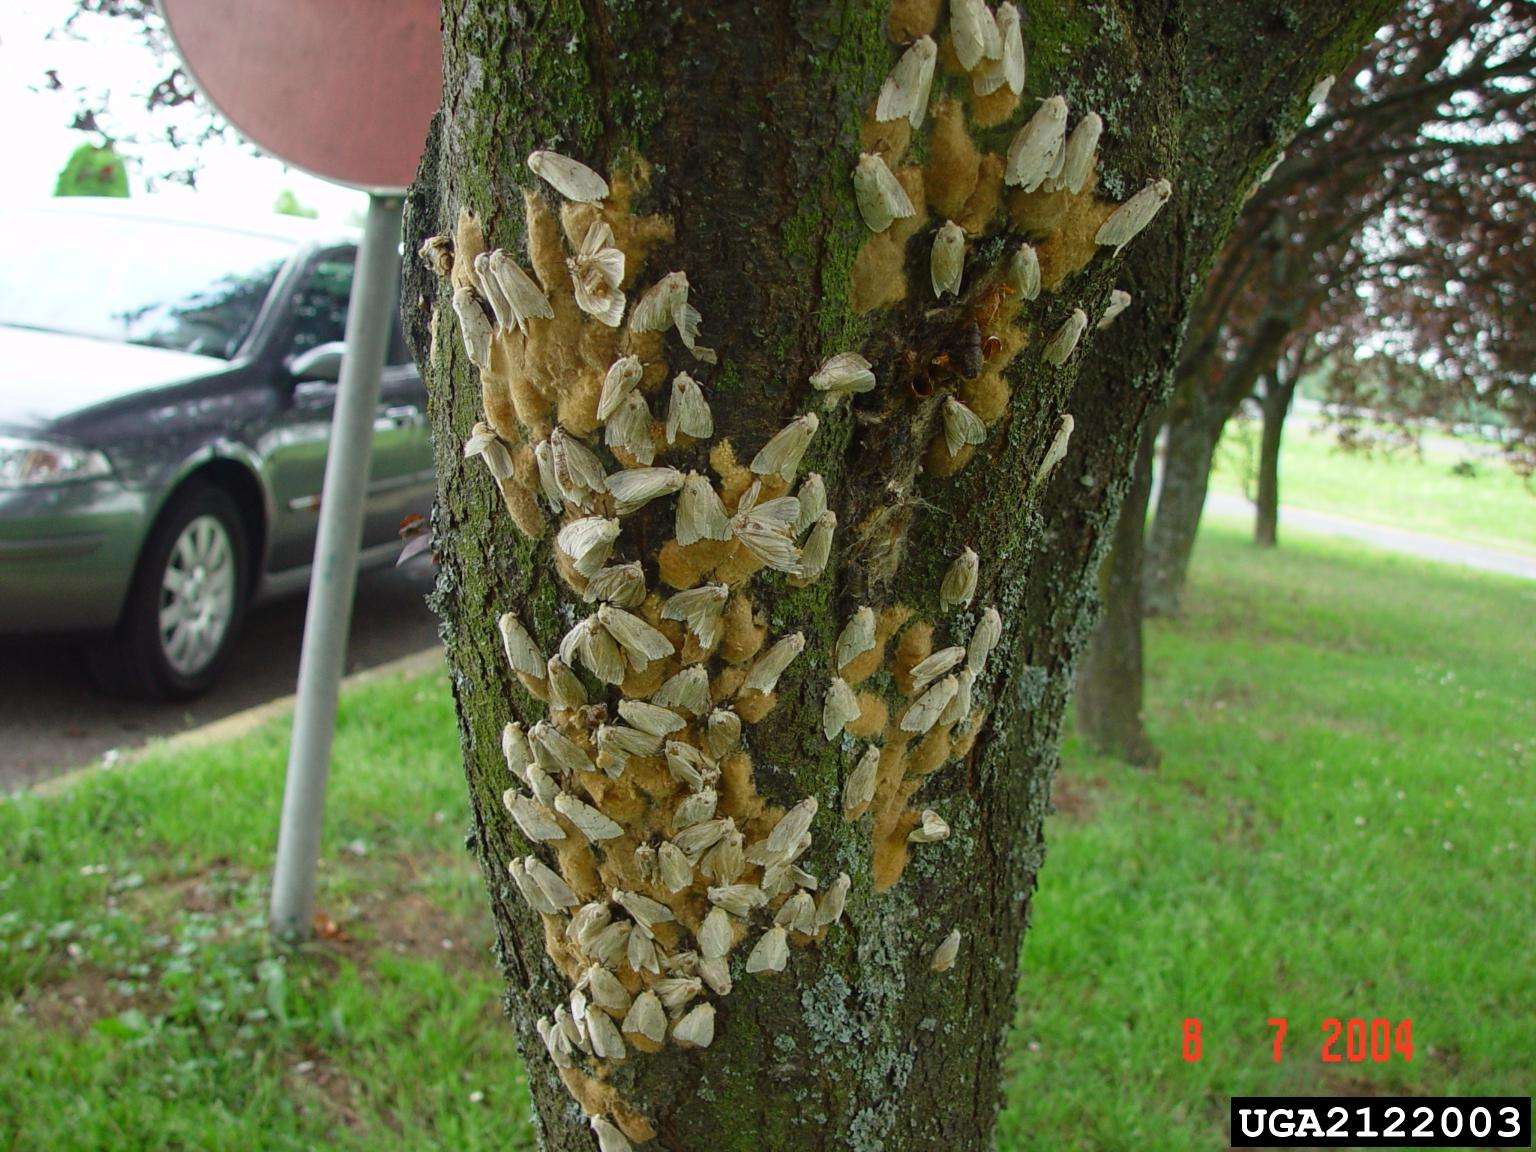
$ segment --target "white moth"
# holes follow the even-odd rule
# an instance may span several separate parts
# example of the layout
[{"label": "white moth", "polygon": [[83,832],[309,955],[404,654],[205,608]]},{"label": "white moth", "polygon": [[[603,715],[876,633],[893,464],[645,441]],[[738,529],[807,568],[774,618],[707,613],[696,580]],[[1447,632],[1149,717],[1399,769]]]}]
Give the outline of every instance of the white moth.
[{"label": "white moth", "polygon": [[1026,77],[1026,60],[1019,13],[1015,5],[1006,1],[997,7],[996,25],[1001,42],[1000,58],[989,60],[973,77],[974,91],[980,95],[986,95],[996,91],[1006,83],[1015,96],[1022,93]]},{"label": "white moth", "polygon": [[645,580],[642,567],[637,561],[600,569],[589,581],[583,595],[586,602],[603,601],[625,607],[634,607],[644,600],[646,591]]},{"label": "white moth", "polygon": [[604,431],[604,442],[611,450],[622,450],[630,455],[641,465],[649,465],[654,461],[655,449],[651,432],[652,417],[643,395],[636,391],[630,391],[623,398],[614,414],[607,420]]},{"label": "white moth", "polygon": [[1023,299],[1031,301],[1038,298],[1041,287],[1041,269],[1037,253],[1031,245],[1024,243],[1015,253],[1010,262],[1010,274],[1013,284]]},{"label": "white moth", "polygon": [[551,707],[571,710],[587,706],[588,700],[584,687],[568,665],[556,655],[547,662],[546,683]]},{"label": "white moth", "polygon": [[717,842],[704,853],[699,863],[700,872],[708,879],[720,884],[730,885],[737,882],[745,868],[744,838],[739,832],[727,831]]},{"label": "white moth", "polygon": [[827,509],[825,482],[819,473],[809,473],[802,482],[796,494],[799,505],[799,513],[792,534],[797,537],[803,535],[808,528],[817,521]]},{"label": "white moth", "polygon": [[840,671],[860,655],[875,648],[876,619],[872,608],[862,605],[849,619],[840,633],[835,646],[835,667]]},{"label": "white moth", "polygon": [[522,863],[528,877],[552,904],[559,908],[576,907],[583,902],[576,896],[562,877],[540,861],[534,856],[530,855],[525,857]]},{"label": "white moth", "polygon": [[1171,185],[1165,178],[1150,182],[1119,207],[1100,227],[1095,237],[1096,245],[1113,247],[1116,253],[1145,228],[1171,196]]},{"label": "white moth", "polygon": [[619,520],[593,516],[575,520],[563,526],[557,536],[557,545],[571,560],[577,572],[590,578],[602,567],[609,557],[620,530]]},{"label": "white moth", "polygon": [[938,722],[939,726],[952,726],[969,716],[972,706],[972,692],[976,675],[968,669],[962,669],[956,676],[958,687],[954,696],[939,717]]},{"label": "white moth", "polygon": [[565,839],[565,833],[552,813],[543,804],[513,788],[508,788],[503,795],[503,804],[527,838],[536,842],[556,841]]},{"label": "white moth", "polygon": [[623,725],[604,725],[597,727],[595,741],[600,750],[625,762],[629,756],[649,757],[660,754],[662,747],[662,737]]},{"label": "white moth", "polygon": [[571,275],[576,303],[582,310],[609,327],[616,327],[621,323],[626,303],[625,295],[619,286],[624,277],[625,265],[624,253],[613,245],[614,238],[611,226],[606,221],[598,220],[590,226],[576,255],[566,261]]},{"label": "white moth", "polygon": [[830,549],[837,522],[836,512],[827,511],[817,521],[806,540],[801,552],[799,571],[799,579],[807,583],[818,579],[824,571],[830,555]]},{"label": "white moth", "polygon": [[953,396],[947,396],[942,407],[943,429],[947,450],[952,457],[965,445],[979,445],[986,440],[986,428],[980,418],[967,406]]},{"label": "white moth", "polygon": [[1071,414],[1063,414],[1058,425],[1058,429],[1036,474],[1036,483],[1043,481],[1065,457],[1075,423]]},{"label": "white moth", "polygon": [[681,489],[684,478],[682,473],[671,467],[642,467],[617,472],[608,477],[608,490],[615,498],[615,510],[620,516],[632,513],[657,497],[674,493]]},{"label": "white moth", "polygon": [[1046,362],[1056,367],[1062,367],[1072,354],[1087,326],[1087,315],[1081,308],[1076,308],[1051,337],[1043,351],[1043,357]]},{"label": "white moth", "polygon": [[651,702],[665,708],[683,711],[693,716],[702,716],[710,710],[708,674],[703,665],[693,665],[673,675],[652,695]]},{"label": "white moth", "polygon": [[933,809],[926,809],[921,813],[920,824],[912,830],[908,837],[909,842],[917,844],[937,843],[947,838],[950,834],[950,827]]},{"label": "white moth", "polygon": [[547,771],[568,772],[595,771],[595,767],[583,749],[564,735],[548,721],[540,721],[529,731],[530,743],[537,763]]},{"label": "white moth", "polygon": [[954,221],[946,220],[935,235],[930,254],[930,278],[935,297],[940,298],[947,292],[958,296],[962,282],[965,254],[965,233]]},{"label": "white moth", "polygon": [[553,777],[539,763],[530,763],[527,769],[527,777],[529,786],[538,800],[547,807],[551,805],[559,789]]},{"label": "white moth", "polygon": [[550,899],[528,873],[524,860],[513,859],[508,865],[508,871],[525,902],[534,912],[546,915],[558,915],[561,908]]},{"label": "white moth", "polygon": [[930,36],[924,35],[914,42],[903,54],[882,85],[877,101],[875,114],[877,121],[886,122],[906,117],[912,128],[920,128],[926,114],[937,57],[937,46]]},{"label": "white moth", "polygon": [[583,975],[582,980],[591,997],[593,1003],[608,1012],[622,1015],[628,1011],[632,1004],[632,999],[628,991],[613,973],[601,965],[595,964],[588,967]]},{"label": "white moth", "polygon": [[676,893],[688,887],[693,882],[693,866],[686,855],[673,844],[665,842],[658,847],[658,873],[662,884],[669,892]]},{"label": "white moth", "polygon": [[505,332],[516,326],[520,326],[519,320],[515,315],[511,305],[497,281],[491,267],[491,252],[482,252],[474,258],[472,266],[482,294],[491,308],[495,319],[495,330]]},{"label": "white moth", "polygon": [[543,679],[546,673],[546,659],[531,636],[514,613],[508,612],[499,617],[498,624],[507,658],[513,670],[538,679]]},{"label": "white moth", "polygon": [[839,874],[829,886],[818,903],[816,914],[816,928],[822,928],[837,923],[842,917],[845,908],[847,895],[851,886],[851,877],[845,872]]},{"label": "white moth", "polygon": [[633,1146],[620,1129],[605,1117],[595,1116],[590,1118],[589,1123],[598,1142],[599,1152],[632,1152]]},{"label": "white moth", "polygon": [[645,990],[635,997],[622,1025],[623,1032],[642,1036],[659,1045],[665,1041],[667,1024],[665,1013],[659,999],[653,991]]},{"label": "white moth", "polygon": [[675,741],[669,741],[666,746],[666,762],[669,772],[674,778],[695,790],[703,788],[711,780],[715,779],[718,773],[703,756],[699,750],[690,745]]},{"label": "white moth", "polygon": [[634,332],[652,332],[663,331],[674,324],[679,309],[687,302],[689,284],[685,272],[678,271],[667,274],[643,294],[631,315],[630,326]]},{"label": "white moth", "polygon": [[545,501],[551,512],[558,514],[563,510],[565,497],[559,485],[555,475],[552,450],[548,441],[544,440],[535,445],[534,452],[540,485]]},{"label": "white moth", "polygon": [[743,683],[743,690],[754,691],[765,694],[773,692],[781,675],[801,652],[806,644],[803,633],[798,632],[782,638],[758,658]]},{"label": "white moth", "polygon": [[547,150],[536,150],[530,154],[527,161],[529,168],[567,199],[579,202],[595,202],[609,196],[609,188],[605,180],[591,168],[569,157]]},{"label": "white moth", "polygon": [[704,918],[699,931],[698,940],[701,955],[708,960],[726,957],[734,943],[734,934],[730,917],[724,908],[715,905]]},{"label": "white moth", "polygon": [[686,855],[692,858],[700,856],[732,831],[734,824],[729,818],[719,818],[698,823],[678,831],[673,838],[673,843]]},{"label": "white moth", "polygon": [[741,918],[748,918],[753,910],[764,907],[767,902],[767,897],[759,887],[746,884],[733,884],[724,886],[710,887],[707,891],[707,899],[715,906],[731,914]]},{"label": "white moth", "polygon": [[941,583],[940,602],[942,608],[968,607],[974,595],[979,567],[979,557],[973,549],[967,547],[950,565]]},{"label": "white moth", "polygon": [[756,482],[740,499],[737,512],[730,522],[732,534],[741,545],[758,560],[775,570],[796,573],[800,570],[800,552],[793,540],[793,526],[798,520],[799,511],[798,500],[792,496],[780,497],[758,505],[757,500],[761,490],[761,482]]},{"label": "white moth", "polygon": [[1113,289],[1107,306],[1096,327],[1101,330],[1109,327],[1119,315],[1125,311],[1131,304],[1132,298],[1130,293],[1120,289]]},{"label": "white moth", "polygon": [[702,982],[696,978],[684,977],[669,977],[656,982],[653,987],[664,1008],[670,1012],[680,1012],[690,1002],[701,994],[703,989]]},{"label": "white moth", "polygon": [[686,721],[671,709],[645,701],[624,699],[618,705],[619,714],[633,727],[652,736],[664,737],[686,727]]},{"label": "white moth", "polygon": [[477,456],[481,458],[494,478],[499,481],[510,478],[513,474],[512,458],[506,446],[486,422],[477,422],[463,448],[464,458],[469,459]]},{"label": "white moth", "polygon": [[658,867],[656,849],[648,844],[637,846],[632,855],[634,869],[644,882],[654,884],[657,878]]},{"label": "white moth", "polygon": [[527,783],[527,770],[532,761],[532,753],[525,733],[521,725],[515,722],[510,722],[504,726],[502,737],[502,749],[509,771],[517,778]]},{"label": "white moth", "polygon": [[459,323],[466,352],[472,364],[483,371],[488,363],[493,328],[482,307],[477,292],[465,284],[454,291],[452,304]]},{"label": "white moth", "polygon": [[982,59],[998,59],[1002,54],[1002,42],[996,19],[983,0],[950,0],[950,29],[956,55],[962,67],[968,72],[973,70]]},{"label": "white moth", "polygon": [[911,705],[903,716],[900,726],[903,731],[921,734],[930,730],[958,691],[958,682],[955,676],[946,676],[930,687]]},{"label": "white moth", "polygon": [[707,985],[717,994],[723,997],[731,993],[733,986],[727,959],[721,958],[706,958],[699,961],[699,973]]},{"label": "white moth", "polygon": [[731,539],[730,521],[722,502],[707,478],[696,472],[689,471],[677,503],[675,529],[678,543],[684,547],[705,539],[722,541]]},{"label": "white moth", "polygon": [[800,801],[783,815],[767,837],[766,849],[772,856],[781,857],[792,851],[809,829],[818,808],[818,800],[813,796]]},{"label": "white moth", "polygon": [[910,674],[914,691],[921,691],[935,680],[948,673],[966,657],[966,648],[958,646],[950,646],[933,653],[913,667]]},{"label": "white moth", "polygon": [[592,497],[606,490],[606,475],[601,460],[581,441],[557,425],[550,434],[549,441],[555,481],[567,500],[584,508],[590,505]]},{"label": "white moth", "polygon": [[1019,129],[1009,146],[1005,171],[1005,183],[1010,186],[1019,186],[1026,192],[1034,192],[1051,174],[1063,145],[1068,110],[1064,97],[1057,95],[1045,100],[1027,123]]},{"label": "white moth", "polygon": [[1000,639],[1002,630],[1001,618],[996,608],[988,607],[982,615],[967,647],[967,669],[978,676],[983,672],[988,658]]},{"label": "white moth", "polygon": [[610,967],[616,968],[628,962],[628,946],[631,935],[640,935],[632,931],[632,927],[626,920],[610,924],[597,933],[593,940],[586,946],[586,955]]},{"label": "white moth", "polygon": [[679,432],[695,439],[707,439],[713,436],[714,429],[711,411],[698,383],[688,373],[680,373],[673,379],[666,422],[666,437],[669,444],[675,443]]},{"label": "white moth", "polygon": [[729,588],[721,584],[707,584],[677,593],[665,602],[661,615],[663,619],[681,622],[696,637],[701,648],[707,651],[714,648],[720,639],[723,627],[723,611],[729,595]]},{"label": "white moth", "polygon": [[596,1012],[588,1012],[586,1018],[587,1035],[593,1049],[593,1055],[599,1059],[623,1060],[626,1056],[626,1048],[618,1027],[607,1014]]},{"label": "white moth", "polygon": [[707,721],[706,742],[710,755],[718,759],[736,748],[740,744],[742,729],[741,718],[731,709],[714,709],[709,715]]},{"label": "white moth", "polygon": [[[509,310],[508,322],[502,326],[508,329],[513,326],[525,332],[530,318],[552,318],[554,314],[549,301],[537,284],[508,253],[499,249],[490,253],[486,263],[487,273],[482,274],[482,281],[488,273]],[[477,256],[476,267],[481,267]]]},{"label": "white moth", "polygon": [[1327,100],[1336,79],[1333,74],[1329,74],[1317,81],[1308,93],[1307,100],[1309,106],[1316,107],[1322,104]]},{"label": "white moth", "polygon": [[835,677],[830,681],[824,702],[822,722],[825,739],[831,741],[840,735],[847,724],[859,716],[860,708],[857,698],[851,687],[841,677]]},{"label": "white moth", "polygon": [[669,907],[651,898],[639,893],[618,889],[611,891],[611,899],[629,913],[636,923],[649,932],[655,925],[672,921],[676,918]]},{"label": "white moth", "polygon": [[567,940],[584,950],[611,921],[611,911],[607,902],[591,902],[583,905],[572,913],[564,933]]},{"label": "white moth", "polygon": [[959,929],[953,929],[933,953],[930,962],[930,970],[940,973],[950,970],[956,962],[962,937]]},{"label": "white moth", "polygon": [[845,782],[842,799],[844,819],[852,820],[874,799],[881,753],[879,747],[872,745],[867,747]]},{"label": "white moth", "polygon": [[647,932],[637,928],[629,932],[625,940],[625,961],[634,972],[638,973],[644,971],[660,973],[660,958],[653,937]]},{"label": "white moth", "polygon": [[637,386],[643,377],[643,367],[639,358],[633,354],[620,358],[607,370],[600,394],[597,409],[597,418],[602,421],[608,420],[618,409],[625,396]]},{"label": "white moth", "polygon": [[599,842],[615,838],[623,834],[622,827],[598,810],[566,792],[561,791],[555,798],[554,807],[559,813],[567,818],[589,842]]},{"label": "white moth", "polygon": [[1089,112],[1080,120],[1066,141],[1060,173],[1053,181],[1053,187],[1065,189],[1076,195],[1081,193],[1092,171],[1097,148],[1103,129],[1103,120],[1097,113]]},{"label": "white moth", "polygon": [[746,973],[751,974],[766,972],[771,973],[782,972],[787,964],[788,956],[788,939],[786,930],[780,925],[772,925],[761,935],[749,954],[746,963]]},{"label": "white moth", "polygon": [[673,1039],[680,1047],[704,1049],[709,1047],[713,1040],[715,1023],[715,1007],[707,1002],[698,1005],[674,1025],[672,1031]]},{"label": "white moth", "polygon": [[772,437],[756,455],[750,465],[751,471],[759,475],[769,475],[776,474],[786,481],[792,481],[812,438],[818,430],[819,421],[815,413],[805,413],[792,421]]},{"label": "white moth", "polygon": [[546,1017],[541,1017],[536,1023],[536,1028],[551,1059],[558,1068],[568,1069],[574,1067],[574,1055],[573,1046],[562,1030],[557,1027]]},{"label": "white moth", "polygon": [[869,361],[857,352],[845,352],[834,355],[826,360],[810,378],[810,382],[815,389],[827,393],[829,405],[843,396],[871,392],[877,382]]},{"label": "white moth", "polygon": [[713,819],[719,798],[714,788],[705,788],[686,797],[678,803],[673,815],[673,824],[675,828],[680,829]]},{"label": "white moth", "polygon": [[816,906],[814,897],[809,891],[798,891],[782,904],[775,916],[773,923],[789,931],[810,935],[816,931],[815,916]]},{"label": "white moth", "polygon": [[882,158],[878,154],[862,153],[853,175],[856,202],[864,222],[871,231],[877,233],[885,231],[894,219],[911,217],[917,212],[905,190]]},{"label": "white moth", "polygon": [[635,671],[642,673],[651,661],[664,659],[674,653],[674,647],[664,634],[641,619],[625,610],[608,604],[602,604],[596,615],[603,626],[623,650],[626,658]]}]

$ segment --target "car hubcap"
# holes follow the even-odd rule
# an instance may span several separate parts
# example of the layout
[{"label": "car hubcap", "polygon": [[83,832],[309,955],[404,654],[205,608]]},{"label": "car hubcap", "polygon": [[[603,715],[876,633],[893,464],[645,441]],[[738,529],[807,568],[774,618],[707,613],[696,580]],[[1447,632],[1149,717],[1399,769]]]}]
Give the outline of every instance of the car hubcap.
[{"label": "car hubcap", "polygon": [[221,521],[210,514],[193,519],[183,530],[172,549],[162,581],[159,618],[161,646],[168,663],[179,675],[192,676],[204,671],[219,650],[233,618],[235,601],[235,572],[233,550],[227,530]]}]

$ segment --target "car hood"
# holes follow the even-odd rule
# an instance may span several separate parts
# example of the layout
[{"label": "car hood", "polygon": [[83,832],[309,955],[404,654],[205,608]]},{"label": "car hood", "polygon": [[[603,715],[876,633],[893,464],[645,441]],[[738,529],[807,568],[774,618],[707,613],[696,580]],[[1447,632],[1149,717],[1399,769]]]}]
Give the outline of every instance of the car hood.
[{"label": "car hood", "polygon": [[0,326],[0,424],[35,428],[102,403],[227,369],[226,360],[171,350],[70,335]]}]

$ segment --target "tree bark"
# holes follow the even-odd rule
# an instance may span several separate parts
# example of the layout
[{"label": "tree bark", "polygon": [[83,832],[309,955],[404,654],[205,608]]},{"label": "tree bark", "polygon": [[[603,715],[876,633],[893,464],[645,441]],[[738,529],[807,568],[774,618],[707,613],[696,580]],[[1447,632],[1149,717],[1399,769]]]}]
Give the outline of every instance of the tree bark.
[{"label": "tree bark", "polygon": [[[408,276],[406,317],[429,386],[441,484],[433,526],[441,570],[436,600],[451,664],[473,819],[469,842],[485,872],[507,989],[544,1148],[592,1149],[595,1135],[678,1151],[984,1148],[990,1145],[1021,941],[1037,870],[1061,719],[1095,602],[1094,582],[1147,412],[1163,398],[1190,298],[1280,128],[1295,128],[1306,88],[1368,36],[1385,3],[1352,10],[1308,0],[1282,20],[1258,3],[1134,4],[1109,19],[1074,4],[1029,4],[1030,88],[1020,109],[972,98],[945,55],[918,151],[905,157],[904,131],[866,116],[902,45],[938,19],[938,3],[730,2],[705,6],[458,0],[444,6],[444,102],[407,208],[411,249],[434,237]],[[784,971],[747,973],[745,964],[791,896],[734,921],[729,994],[705,988],[672,1016],[662,1051],[601,1059],[577,1049],[557,1068],[538,1035],[586,972],[564,914],[535,912],[512,868],[534,858],[643,942],[636,912],[608,899],[615,888],[664,902],[676,920],[655,925],[656,946],[686,975],[709,903],[701,881],[674,893],[657,883],[638,850],[660,850],[688,790],[657,757],[560,776],[559,787],[616,821],[620,834],[590,847],[565,816],[556,846],[527,841],[502,801],[514,781],[502,749],[504,724],[547,722],[588,754],[598,717],[616,725],[616,703],[654,694],[657,677],[630,664],[617,690],[580,670],[589,709],[573,708],[557,674],[510,673],[496,618],[513,612],[542,658],[594,610],[554,535],[561,522],[614,513],[608,493],[568,494],[558,521],[543,522],[534,446],[584,440],[609,474],[634,461],[608,451],[593,411],[605,367],[626,352],[643,360],[641,391],[658,419],[668,410],[666,381],[686,370],[704,386],[714,434],[659,443],[655,463],[703,475],[739,519],[746,463],[798,413],[821,419],[796,480],[819,473],[838,522],[824,576],[811,580],[758,571],[738,543],[678,548],[670,494],[622,518],[611,564],[639,562],[650,598],[630,607],[674,646],[660,673],[704,667],[713,705],[747,720],[741,750],[703,761],[745,846],[781,870],[787,850],[770,839],[780,813],[816,799],[809,849],[795,861],[825,892],[841,872],[852,879],[844,917],[811,933],[792,932]],[[605,328],[578,308],[563,267],[599,215],[614,226],[630,308],[667,272],[683,270],[718,367],[691,355],[676,334]],[[1010,138],[1042,98],[1060,90],[1078,111],[1112,108],[1095,178],[1082,196],[1009,193],[996,213],[988,201]],[[900,727],[917,698],[910,665],[930,650],[969,644],[988,609],[998,611],[1003,638],[974,681],[972,710],[915,734]],[[532,268],[556,315],[497,333],[470,356],[454,306],[485,294],[471,259],[482,243]],[[856,209],[849,175],[863,150],[886,153],[919,210],[873,238]],[[1097,223],[1153,176],[1170,178],[1175,194],[1150,228],[1117,255],[1091,244]],[[726,641],[703,647],[658,611],[676,590],[707,580],[730,587]],[[536,147],[577,157],[608,177],[612,191],[597,209],[563,203],[524,166]],[[946,216],[971,229],[960,304],[939,308],[930,290],[930,245]],[[1075,307],[1098,317],[1114,284],[1131,288],[1137,306],[1057,367],[1042,354]],[[827,408],[806,381],[830,355],[854,350],[872,362],[876,389]],[[871,811],[850,822],[840,812],[848,775],[870,744],[884,747]],[[805,647],[767,694],[739,684],[761,650],[798,630]],[[1003,288],[1009,258],[1026,235],[1038,246],[1048,283],[1036,302]],[[861,604],[879,613],[877,648],[863,663],[837,664],[835,642]],[[824,737],[824,701],[839,670],[861,696],[853,736]],[[981,416],[986,442],[951,455],[942,430],[950,396]],[[967,546],[979,553],[979,581],[966,604],[940,598],[946,575]],[[718,1014],[710,1045],[676,1044],[678,1016],[708,1002]],[[942,842],[908,843],[929,809],[953,830]],[[952,970],[932,971],[934,951],[956,927],[963,938]],[[656,981],[620,958],[613,970],[632,998]],[[478,440],[498,478],[461,449],[482,419]],[[808,490],[765,474],[763,496]],[[692,717],[675,741],[704,745],[703,725]],[[777,887],[756,863],[741,882]]]},{"label": "tree bark", "polygon": [[1261,401],[1262,419],[1255,511],[1255,544],[1260,547],[1274,547],[1278,544],[1279,464],[1284,424],[1292,403],[1298,381],[1294,379],[1287,383],[1280,383],[1277,376],[1271,375]]},{"label": "tree bark", "polygon": [[1113,542],[1101,570],[1099,581],[1103,608],[1079,662],[1074,710],[1079,731],[1094,750],[1144,768],[1156,768],[1161,755],[1146,731],[1143,714],[1144,679],[1142,633],[1142,541],[1151,489],[1156,427],[1145,427],[1113,535]]}]

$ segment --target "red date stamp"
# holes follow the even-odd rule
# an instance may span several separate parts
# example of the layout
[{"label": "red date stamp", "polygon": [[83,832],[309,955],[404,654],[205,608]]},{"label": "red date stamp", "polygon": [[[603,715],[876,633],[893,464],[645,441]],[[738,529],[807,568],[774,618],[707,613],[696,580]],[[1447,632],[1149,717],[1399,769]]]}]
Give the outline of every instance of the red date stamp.
[{"label": "red date stamp", "polygon": [[[1412,1019],[1392,1020],[1384,1017],[1343,1019],[1331,1016],[1320,1023],[1321,1039],[1315,1052],[1322,1063],[1386,1063],[1395,1059],[1411,1063],[1414,1053]],[[1183,1020],[1181,1043],[1183,1060],[1187,1063],[1198,1063],[1203,1059],[1205,1039],[1204,1026],[1200,1018],[1190,1017]],[[1271,1032],[1271,1060],[1277,1064],[1286,1057],[1290,1026],[1286,1017],[1270,1017],[1266,1022]]]}]

